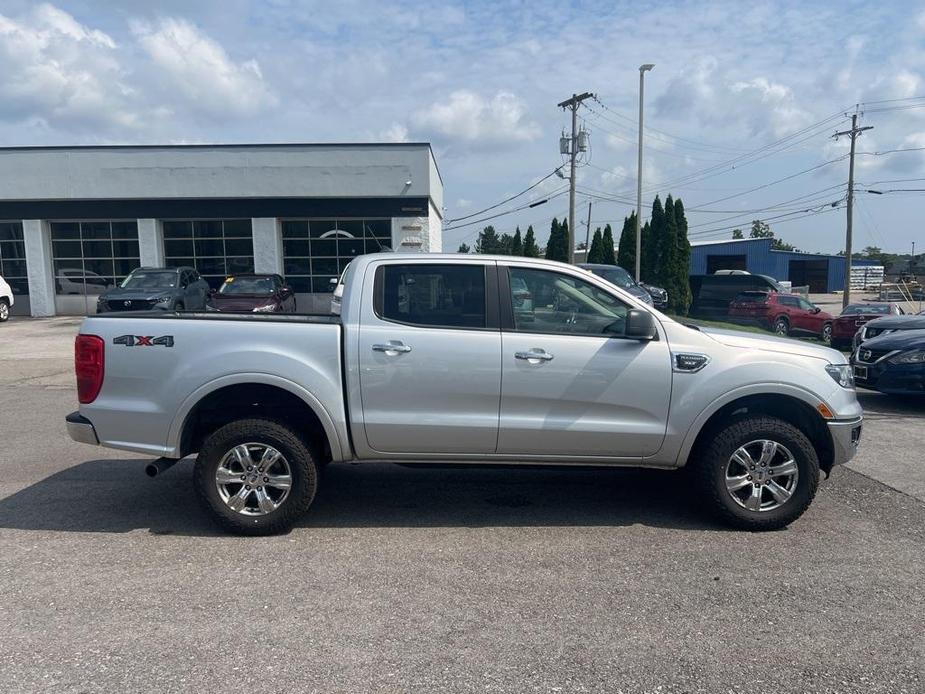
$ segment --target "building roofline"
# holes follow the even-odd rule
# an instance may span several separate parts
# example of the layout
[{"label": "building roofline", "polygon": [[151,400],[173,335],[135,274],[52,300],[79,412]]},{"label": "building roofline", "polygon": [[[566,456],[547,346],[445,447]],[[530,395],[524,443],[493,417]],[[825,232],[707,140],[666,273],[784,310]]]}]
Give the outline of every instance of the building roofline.
[{"label": "building roofline", "polygon": [[709,245],[731,243],[754,242],[769,241],[773,240],[769,237],[765,237],[761,238],[754,238],[732,239],[717,240],[697,241],[691,241],[690,244],[692,247]]},{"label": "building roofline", "polygon": [[269,142],[265,143],[224,143],[164,144],[89,144],[67,145],[28,145],[0,146],[0,151],[63,151],[155,149],[255,149],[279,147],[296,148],[329,148],[334,147],[353,148],[376,147],[392,148],[413,147],[426,147],[433,152],[431,143],[427,142],[322,142],[316,143],[294,142]]}]

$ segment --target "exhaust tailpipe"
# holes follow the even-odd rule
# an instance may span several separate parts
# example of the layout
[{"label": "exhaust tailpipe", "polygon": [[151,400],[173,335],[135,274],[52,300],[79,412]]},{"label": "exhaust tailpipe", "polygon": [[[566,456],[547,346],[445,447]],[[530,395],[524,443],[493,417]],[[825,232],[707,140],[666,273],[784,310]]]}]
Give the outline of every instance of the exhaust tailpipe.
[{"label": "exhaust tailpipe", "polygon": [[145,468],[145,472],[149,477],[153,478],[169,469],[179,461],[176,459],[172,459],[161,457],[148,464]]}]

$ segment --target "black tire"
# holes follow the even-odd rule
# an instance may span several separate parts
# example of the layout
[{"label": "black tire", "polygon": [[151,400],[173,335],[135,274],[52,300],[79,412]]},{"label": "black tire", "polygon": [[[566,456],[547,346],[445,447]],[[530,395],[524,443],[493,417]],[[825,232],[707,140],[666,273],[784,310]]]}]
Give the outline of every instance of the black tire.
[{"label": "black tire", "polygon": [[185,307],[183,302],[178,301],[175,305],[174,307],[174,311],[183,311]]},{"label": "black tire", "polygon": [[[801,516],[811,503],[817,490],[819,478],[819,465],[816,453],[808,438],[794,426],[777,418],[761,415],[752,415],[736,419],[715,433],[697,454],[697,459],[693,460],[696,483],[715,514],[725,523],[736,528],[755,531],[777,530],[788,525]],[[747,509],[737,503],[726,487],[726,472],[731,456],[743,445],[761,439],[769,439],[785,446],[793,456],[798,468],[796,484],[789,499],[772,510],[755,511]]]},{"label": "black tire", "polygon": [[10,309],[8,300],[5,298],[0,298],[0,322],[5,322],[9,320],[10,314]]},{"label": "black tire", "polygon": [[772,329],[775,334],[785,336],[789,335],[790,327],[789,320],[785,317],[778,317],[774,322]]},{"label": "black tire", "polygon": [[[194,470],[194,481],[199,496],[209,512],[220,526],[231,533],[253,536],[277,534],[289,530],[309,508],[317,491],[318,475],[315,459],[306,442],[288,427],[272,420],[256,418],[249,418],[235,421],[223,426],[207,438],[198,455]],[[248,515],[232,510],[221,497],[215,479],[216,472],[226,454],[236,446],[245,443],[269,444],[285,456],[290,469],[291,485],[288,494],[276,509],[264,515]]]}]

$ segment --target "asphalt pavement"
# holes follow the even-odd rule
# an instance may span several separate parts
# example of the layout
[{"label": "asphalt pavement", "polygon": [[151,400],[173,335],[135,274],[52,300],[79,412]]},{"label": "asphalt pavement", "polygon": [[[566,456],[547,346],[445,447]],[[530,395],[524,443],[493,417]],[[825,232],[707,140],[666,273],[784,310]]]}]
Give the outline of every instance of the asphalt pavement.
[{"label": "asphalt pavement", "polygon": [[325,471],[316,504],[298,527],[285,536],[253,539],[221,536],[198,507],[191,484],[191,460],[152,480],[143,475],[143,457],[74,443],[64,434],[63,415],[76,408],[70,362],[75,320],[13,321],[0,327],[0,631],[0,673],[9,692],[184,692],[189,691],[332,692],[925,692],[925,509],[923,404],[866,393],[864,443],[855,463],[832,474],[803,518],[784,531],[760,534],[729,531],[706,517],[681,474],[653,471],[533,468],[415,468],[392,465],[332,465]]}]

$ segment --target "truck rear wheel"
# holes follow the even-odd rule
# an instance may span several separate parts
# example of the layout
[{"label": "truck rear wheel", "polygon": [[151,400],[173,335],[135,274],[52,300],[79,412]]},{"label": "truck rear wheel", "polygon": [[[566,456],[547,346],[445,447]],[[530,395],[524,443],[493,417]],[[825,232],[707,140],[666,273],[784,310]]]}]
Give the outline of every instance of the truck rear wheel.
[{"label": "truck rear wheel", "polygon": [[695,462],[697,482],[716,514],[729,525],[746,530],[773,530],[783,528],[801,516],[813,500],[818,486],[819,464],[814,448],[806,436],[794,426],[774,417],[755,415],[734,420],[719,430],[702,450],[700,459]]},{"label": "truck rear wheel", "polygon": [[198,494],[210,513],[223,528],[233,533],[245,535],[271,535],[289,530],[311,505],[316,492],[318,475],[314,458],[306,443],[289,428],[272,420],[252,418],[232,422],[220,428],[207,438],[198,455],[194,471],[194,480]]}]

